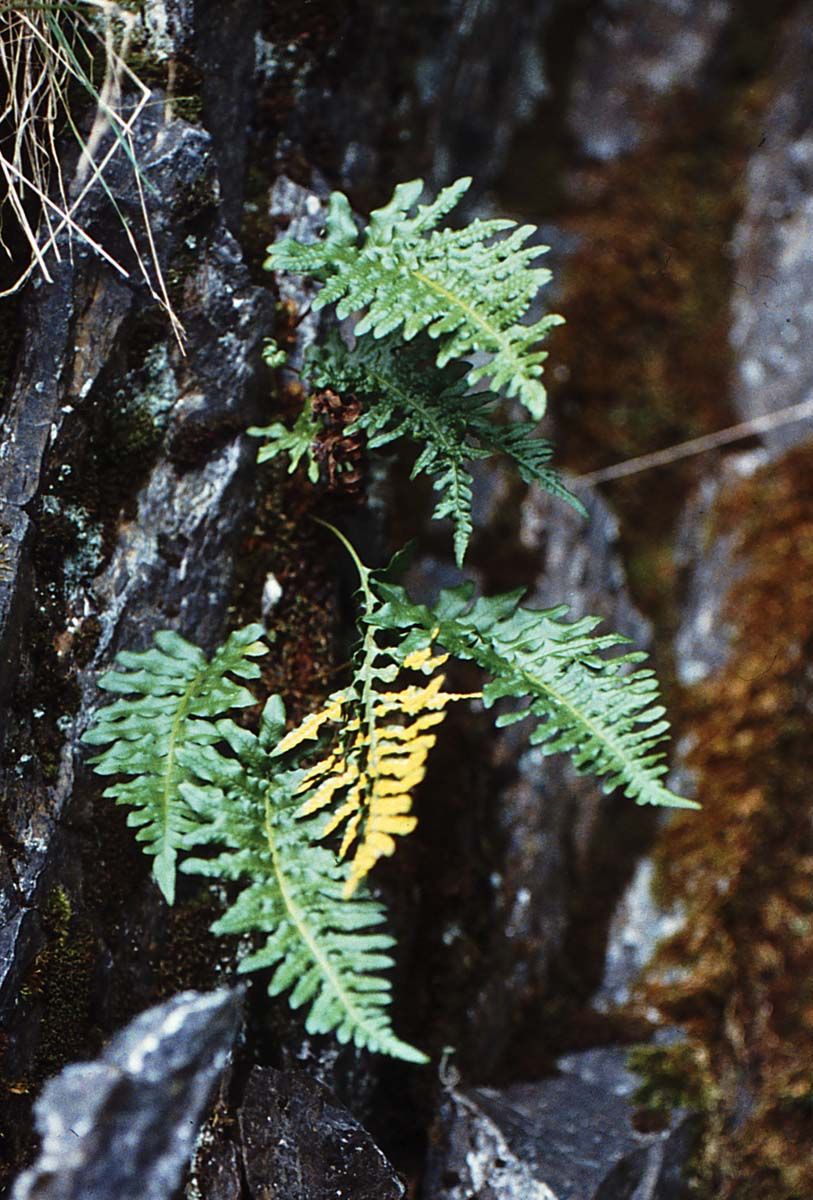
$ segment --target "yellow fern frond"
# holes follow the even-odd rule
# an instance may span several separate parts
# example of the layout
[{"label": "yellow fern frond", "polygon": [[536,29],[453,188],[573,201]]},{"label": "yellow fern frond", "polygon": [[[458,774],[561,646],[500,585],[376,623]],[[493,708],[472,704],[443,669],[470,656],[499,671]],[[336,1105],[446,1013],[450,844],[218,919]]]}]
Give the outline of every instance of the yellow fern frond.
[{"label": "yellow fern frond", "polygon": [[[323,709],[307,718],[280,743],[280,751],[319,737],[330,723],[338,724],[333,747],[305,773],[298,789],[306,798],[297,813],[302,818],[334,807],[319,835],[323,839],[343,829],[338,856],[352,859],[344,893],[350,896],[380,858],[394,853],[397,837],[412,833],[418,821],[411,811],[413,791],[425,777],[428,756],[436,741],[436,729],[445,718],[448,704],[471,696],[443,691],[445,676],[436,673],[430,680],[388,691],[376,692],[370,681],[332,696]],[[408,670],[428,673],[444,665],[448,655],[434,655],[431,644],[405,656],[402,666]],[[374,647],[376,658],[385,653]]]},{"label": "yellow fern frond", "polygon": [[335,722],[341,719],[345,693],[339,693],[329,698],[324,708],[317,713],[310,714],[293,730],[284,737],[277,746],[275,753],[282,754],[300,745],[304,741],[317,739],[320,735],[323,726],[329,722]]}]

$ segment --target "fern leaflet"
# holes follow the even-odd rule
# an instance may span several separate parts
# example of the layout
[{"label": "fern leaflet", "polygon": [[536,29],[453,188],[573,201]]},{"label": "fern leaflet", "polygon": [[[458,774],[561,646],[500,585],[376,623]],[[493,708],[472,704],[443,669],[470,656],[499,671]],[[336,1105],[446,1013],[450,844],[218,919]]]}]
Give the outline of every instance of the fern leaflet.
[{"label": "fern leaflet", "polygon": [[492,390],[520,400],[536,420],[545,413],[546,393],[540,378],[546,353],[538,348],[540,340],[563,319],[551,314],[527,325],[523,322],[541,286],[550,279],[550,271],[531,265],[547,248],[527,243],[537,230],[508,220],[476,220],[460,230],[436,228],[469,188],[471,179],[461,179],[441,191],[433,203],[415,207],[424,187],[421,179],[397,185],[389,204],[373,212],[360,240],[347,197],[337,191],[331,195],[324,240],[308,244],[285,238],[270,247],[266,267],[314,277],[324,284],[313,303],[314,310],[336,303],[339,318],[362,311],[356,330],[359,336],[369,331],[378,339],[400,329],[402,340],[410,341],[423,330],[440,343],[435,356],[440,369],[453,359],[465,360],[476,354],[488,354],[488,361],[467,366],[466,379],[470,386],[487,377]]},{"label": "fern leaflet", "polygon": [[374,623],[386,629],[414,630],[401,644],[402,654],[424,649],[434,640],[456,658],[475,661],[490,676],[482,695],[487,708],[506,696],[523,701],[516,711],[498,716],[497,725],[505,725],[529,716],[537,721],[530,740],[546,754],[567,751],[579,773],[590,773],[602,779],[605,792],[620,788],[638,803],[675,807],[698,807],[668,790],[661,781],[667,769],[660,746],[668,729],[653,670],[628,668],[646,658],[640,651],[607,657],[604,653],[627,641],[618,634],[594,635],[599,619],[591,617],[565,622],[566,606],[537,611],[520,607],[521,591],[472,600],[473,588],[467,584],[442,592],[433,609],[412,603],[402,588],[382,582],[376,586],[385,603],[374,613]]},{"label": "fern leaflet", "polygon": [[318,419],[314,416],[311,401],[307,400],[294,425],[290,430],[280,421],[266,427],[250,426],[247,431],[249,435],[269,439],[259,448],[257,459],[259,464],[272,459],[283,453],[288,453],[290,460],[288,473],[294,473],[303,457],[308,457],[308,479],[315,484],[319,479],[319,464],[313,452],[314,443],[321,427]]},{"label": "fern leaflet", "polygon": [[154,634],[154,647],[144,652],[120,652],[115,662],[119,668],[100,677],[98,686],[121,697],[98,711],[94,723],[81,740],[90,745],[108,747],[91,760],[99,775],[128,775],[132,778],[111,783],[104,794],[131,808],[127,823],[138,830],[136,837],[153,858],[153,875],[168,903],[173,904],[178,851],[197,823],[183,798],[182,785],[189,777],[188,756],[219,740],[215,719],[232,709],[255,704],[253,694],[229,678],[230,674],[248,681],[259,676],[259,667],[250,660],[266,652],[261,625],[250,625],[231,634],[209,662],[201,650],[171,630]]},{"label": "fern leaflet", "polygon": [[234,752],[232,758],[210,744],[188,756],[189,768],[199,779],[182,783],[183,795],[200,822],[187,838],[187,847],[213,844],[223,848],[212,858],[187,858],[182,871],[244,884],[236,900],[212,927],[214,934],[263,935],[265,944],[240,962],[241,972],[272,968],[269,993],[273,996],[290,990],[291,1008],[311,1004],[305,1025],[311,1035],[335,1031],[339,1040],[413,1062],[426,1062],[426,1056],[394,1035],[389,1021],[390,983],[379,974],[393,965],[388,951],[394,939],[376,930],[385,920],[384,908],[363,891],[349,900],[344,896],[348,867],[322,846],[314,845],[310,823],[301,819],[298,789],[304,772],[281,768],[278,743],[286,719],[280,698],[274,696],[265,709],[259,737],[227,720],[218,721],[218,734]]}]

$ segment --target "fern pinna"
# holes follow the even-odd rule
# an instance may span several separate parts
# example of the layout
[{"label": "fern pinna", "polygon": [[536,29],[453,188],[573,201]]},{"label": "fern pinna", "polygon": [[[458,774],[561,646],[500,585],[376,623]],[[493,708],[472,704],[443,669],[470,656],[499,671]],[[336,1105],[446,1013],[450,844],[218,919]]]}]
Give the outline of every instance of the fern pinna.
[{"label": "fern pinna", "polygon": [[361,312],[354,331],[359,337],[369,331],[377,339],[397,331],[406,343],[423,331],[439,343],[434,357],[439,369],[451,361],[486,355],[487,361],[467,366],[466,379],[470,387],[487,378],[491,390],[520,400],[536,420],[544,414],[547,396],[540,378],[547,353],[539,349],[540,340],[563,319],[551,313],[529,324],[523,320],[551,272],[532,265],[547,248],[532,241],[537,229],[503,219],[475,220],[460,230],[436,228],[467,192],[472,180],[464,177],[443,190],[432,203],[415,207],[423,191],[423,180],[399,184],[387,205],[371,213],[368,226],[359,234],[346,196],[338,191],[331,194],[324,239],[307,244],[286,238],[269,247],[268,268],[314,277],[324,284],[312,303],[315,310],[335,303],[339,318]]},{"label": "fern pinna", "polygon": [[232,675],[247,681],[259,677],[259,667],[250,660],[266,652],[263,626],[251,625],[234,632],[209,661],[200,649],[170,630],[156,633],[153,647],[143,652],[121,652],[116,659],[118,669],[102,675],[97,683],[103,690],[120,695],[120,699],[100,710],[95,722],[82,739],[88,745],[108,747],[92,759],[97,774],[133,777],[113,782],[103,794],[132,809],[127,823],[138,830],[136,837],[153,858],[153,875],[168,903],[173,904],[177,856],[196,820],[182,798],[182,783],[189,778],[189,765],[197,750],[220,740],[214,721],[234,709],[255,704],[254,695],[228,677]]},{"label": "fern pinna", "polygon": [[[372,588],[370,571],[364,566],[343,534],[329,526],[350,552],[359,574],[364,634],[350,686],[330,696],[321,711],[310,715],[281,741],[277,753],[285,753],[323,735],[325,730],[335,726],[326,752],[305,773],[298,788],[304,799],[298,813],[303,817],[330,810],[319,836],[325,839],[341,828],[343,834],[337,853],[342,861],[352,855],[344,892],[349,897],[380,858],[395,852],[395,836],[410,834],[417,823],[412,811],[412,794],[425,775],[429,751],[435,744],[437,727],[443,722],[449,703],[472,697],[443,691],[444,675],[435,673],[448,660],[448,655],[434,655],[428,645],[401,656],[392,645],[384,643],[382,632],[372,621],[377,604]],[[381,685],[393,685],[404,670],[433,676],[427,683],[401,685],[395,690]]]}]

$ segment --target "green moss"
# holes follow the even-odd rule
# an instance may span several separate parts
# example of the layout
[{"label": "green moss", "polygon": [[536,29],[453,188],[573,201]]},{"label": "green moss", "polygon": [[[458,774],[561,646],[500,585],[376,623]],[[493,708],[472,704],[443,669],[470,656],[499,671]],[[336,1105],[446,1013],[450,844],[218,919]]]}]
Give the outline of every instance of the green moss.
[{"label": "green moss", "polygon": [[642,1045],[631,1050],[628,1057],[628,1068],[641,1077],[642,1082],[634,1094],[634,1101],[644,1109],[667,1113],[681,1108],[704,1114],[708,1112],[717,1099],[715,1084],[710,1072],[706,1053],[702,1045],[689,1042],[681,1042],[665,1046]]},{"label": "green moss", "polygon": [[28,973],[21,995],[41,1010],[40,1037],[34,1059],[32,1082],[37,1083],[53,1075],[67,1063],[87,1056],[94,1051],[100,1039],[89,1018],[90,992],[96,956],[96,943],[87,921],[75,913],[73,901],[65,888],[58,886],[51,891],[41,911],[45,943]]}]

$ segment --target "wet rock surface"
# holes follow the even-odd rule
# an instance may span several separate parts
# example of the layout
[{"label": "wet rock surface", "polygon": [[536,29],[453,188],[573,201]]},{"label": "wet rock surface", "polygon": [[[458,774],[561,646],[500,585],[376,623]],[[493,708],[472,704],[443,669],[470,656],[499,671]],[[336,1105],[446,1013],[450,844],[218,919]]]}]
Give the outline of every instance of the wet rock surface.
[{"label": "wet rock surface", "polygon": [[255,1067],[250,1075],[239,1116],[244,1168],[251,1200],[402,1200],[405,1188],[373,1140],[328,1091],[304,1073]]},{"label": "wet rock surface", "polygon": [[14,1184],[12,1200],[109,1200],[113,1195],[119,1200],[168,1200],[174,1194],[187,1167],[207,1101],[230,1052],[242,1017],[239,991],[222,991],[208,994],[185,993],[141,1015],[111,1041],[97,1061],[71,1066],[47,1084],[35,1107],[36,1123],[42,1142],[37,1162]]},{"label": "wet rock surface", "polygon": [[[760,417],[808,400],[813,382],[813,356],[810,349],[813,330],[813,89],[809,67],[813,46],[813,7],[803,3],[785,26],[777,45],[771,82],[773,94],[762,123],[760,142],[749,162],[746,175],[746,203],[734,240],[736,271],[732,296],[733,319],[731,337],[736,359],[735,403],[742,420]],[[790,447],[813,432],[813,414],[802,424],[789,424],[766,432],[763,439],[772,452]]]},{"label": "wet rock surface", "polygon": [[659,1133],[637,1133],[633,1125],[635,1106],[631,1096],[637,1083],[625,1068],[625,1053],[611,1048],[570,1055],[560,1061],[561,1075],[535,1083],[517,1084],[503,1090],[480,1088],[448,1094],[443,1105],[427,1178],[426,1200],[612,1200],[677,1200],[684,1195],[683,1173],[695,1140],[690,1118],[676,1114],[669,1129]]},{"label": "wet rock surface", "polygon": [[[220,195],[208,134],[179,119],[165,121],[162,96],[156,94],[136,128],[135,145],[143,176],[154,188],[149,201],[156,254],[187,336],[183,351],[136,268],[126,282],[81,247],[57,269],[54,284],[31,287],[22,308],[24,329],[16,373],[2,419],[0,486],[4,555],[0,583],[3,719],[2,929],[0,947],[4,1079],[13,1086],[0,1102],[7,1134],[5,1151],[13,1162],[30,1136],[26,1101],[42,1078],[68,1056],[87,1054],[126,1017],[155,998],[156,976],[143,965],[168,932],[156,924],[161,905],[136,859],[122,873],[119,825],[111,811],[95,812],[97,789],[88,785],[77,743],[97,702],[96,673],[122,645],[145,646],[156,627],[174,626],[209,648],[224,632],[236,536],[254,501],[250,467],[255,453],[242,431],[256,416],[256,377],[262,336],[271,326],[273,305],[267,294],[253,286],[219,211]],[[139,201],[132,173],[121,164],[110,171],[107,183],[122,212],[138,219]],[[101,239],[121,240],[105,199],[88,200],[85,224]],[[104,874],[111,871],[119,886],[105,889]]]}]

